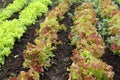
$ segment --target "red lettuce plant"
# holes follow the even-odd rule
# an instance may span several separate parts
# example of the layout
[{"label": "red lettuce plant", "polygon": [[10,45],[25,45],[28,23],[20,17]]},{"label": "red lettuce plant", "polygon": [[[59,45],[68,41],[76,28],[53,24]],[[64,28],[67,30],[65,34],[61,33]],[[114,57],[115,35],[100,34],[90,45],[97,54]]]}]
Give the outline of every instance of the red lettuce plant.
[{"label": "red lettuce plant", "polygon": [[[64,18],[61,17],[69,10],[70,2],[69,0],[65,0],[67,1],[63,1],[57,6],[47,14],[45,20],[40,25],[40,30],[38,32],[38,36],[35,40],[34,43],[36,44],[31,44],[30,42],[27,46],[27,48],[24,52],[23,55],[24,53],[24,58],[25,60],[23,64],[23,67],[32,69],[34,70],[36,74],[38,74],[44,72],[44,68],[46,68],[50,66],[50,58],[54,56],[53,52],[52,52],[55,48],[56,50],[56,45],[61,43],[58,40],[57,32],[64,29],[65,31],[66,29],[66,28],[62,23],[60,26],[59,21]],[[25,74],[24,75],[20,74],[17,78],[26,76],[26,74],[28,75],[32,75],[28,73],[30,72],[29,71],[27,72],[22,72],[24,71],[20,72]],[[38,79],[37,77],[39,76],[35,75],[36,79],[32,79],[34,80]],[[26,80],[30,77],[25,77]]]},{"label": "red lettuce plant", "polygon": [[102,60],[97,59],[91,55],[90,51],[82,49],[80,50],[75,49],[73,52],[73,54],[72,61],[73,59],[74,63],[73,62],[70,68],[70,72],[71,71],[69,75],[70,75],[70,76],[69,80],[112,80],[114,73],[112,70],[112,67],[101,61]]},{"label": "red lettuce plant", "polygon": [[[97,31],[96,27],[95,29],[96,21],[96,16],[93,8],[92,3],[88,2],[89,3],[84,3],[76,8],[75,11],[74,26],[72,28],[71,33],[69,37],[71,41],[71,44],[76,46],[76,48],[77,49],[73,50],[73,55],[72,60],[73,62],[69,70],[70,72],[69,77],[70,75],[69,80],[112,80],[114,75],[114,72],[112,71],[112,67],[108,65],[102,61],[101,62],[100,58],[104,53],[105,44],[104,44],[103,40]],[[90,13],[86,12],[89,11]]]},{"label": "red lettuce plant", "polygon": [[111,0],[100,0],[99,3],[99,13],[101,16],[102,17],[110,18],[111,17],[117,13],[117,7],[115,6],[113,6],[113,4]]},{"label": "red lettuce plant", "polygon": [[119,34],[120,28],[120,19],[119,21],[120,16],[120,12],[117,8],[112,2],[111,0],[101,0],[99,3],[100,7],[98,8],[100,9],[99,12],[99,13],[101,17],[106,19],[107,21],[108,26],[107,24],[108,27],[106,27],[107,31],[107,40],[106,41],[107,43],[110,47],[111,51],[113,51],[113,53],[120,55],[120,44],[119,46],[120,42],[119,40],[120,38],[120,32]]},{"label": "red lettuce plant", "polygon": [[[61,3],[47,14],[47,15],[44,22],[40,24],[40,28],[41,27],[38,33],[39,35],[40,36],[35,39],[35,44],[30,44],[30,42],[27,46],[27,48],[24,52],[24,57],[25,61],[23,65],[25,66],[23,67],[27,67],[29,68],[33,67],[34,69],[39,71],[39,66],[40,67],[40,71],[43,67],[45,68],[49,66],[50,64],[50,57],[52,57],[55,55],[52,52],[52,50],[56,49],[56,47],[52,45],[55,44],[53,45],[59,44],[57,33],[59,31],[62,29],[65,29],[65,26],[61,24],[60,26],[59,21],[58,23],[57,19],[60,20],[59,18],[61,18],[68,10],[69,5],[68,1],[64,1]],[[36,69],[37,67],[38,69]],[[62,6],[63,5],[65,6]]]},{"label": "red lettuce plant", "polygon": [[10,77],[9,80],[39,80],[39,76],[38,72],[37,72],[33,69],[32,68],[27,72],[21,71],[18,77],[17,78],[15,77]]},{"label": "red lettuce plant", "polygon": [[75,10],[74,25],[72,28],[69,38],[70,38],[72,45],[74,45],[79,49],[86,49],[90,51],[93,55],[94,56],[98,58],[100,58],[104,53],[104,51],[105,45],[103,40],[97,31],[96,27],[95,29],[96,20],[97,22],[96,17],[93,7],[92,9],[92,4],[90,3],[85,3],[83,4],[82,5],[77,7]]}]

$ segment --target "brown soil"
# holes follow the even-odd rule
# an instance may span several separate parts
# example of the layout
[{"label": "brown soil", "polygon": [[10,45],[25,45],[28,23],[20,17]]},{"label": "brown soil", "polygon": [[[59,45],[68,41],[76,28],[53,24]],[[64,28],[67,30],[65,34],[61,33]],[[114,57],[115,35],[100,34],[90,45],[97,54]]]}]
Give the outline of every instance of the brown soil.
[{"label": "brown soil", "polygon": [[[72,49],[73,51],[74,47],[70,45],[70,42],[68,38],[68,35],[70,31],[70,25],[71,27],[73,22],[71,18],[71,17],[68,16],[68,14],[65,14],[65,19],[61,21],[60,22],[60,23],[65,24],[66,28],[67,26],[67,31],[62,31],[58,32],[59,40],[60,40],[65,44],[59,45],[58,45],[56,50],[53,51],[55,55],[55,57],[51,59],[51,65],[41,76],[41,80],[68,80],[68,73],[69,73],[66,68],[70,66],[72,62],[70,58],[71,58],[72,54]],[[27,70],[22,68],[22,64],[24,60],[23,61],[22,53],[25,48],[25,46],[26,46],[28,42],[33,43],[34,40],[36,36],[35,37],[36,29],[39,29],[39,24],[42,20],[43,22],[44,17],[43,17],[39,19],[38,20],[35,25],[33,25],[30,27],[28,29],[24,34],[20,40],[21,41],[16,41],[14,46],[14,50],[13,48],[12,52],[8,58],[7,56],[5,63],[0,69],[0,80],[7,80],[7,78],[11,75],[17,74],[16,75],[22,70]],[[111,51],[108,49],[106,49],[106,54],[101,57],[103,58],[100,58],[108,64],[112,66],[113,66],[113,68],[115,72],[114,80],[120,80],[120,57],[116,55],[113,55]],[[74,8],[76,5],[74,4],[71,8],[69,12],[73,13],[74,12]],[[11,0],[4,0],[7,1],[13,1]]]},{"label": "brown soil", "polygon": [[0,0],[0,8],[3,8],[4,7],[8,4],[13,2],[13,0]]},{"label": "brown soil", "polygon": [[116,55],[113,55],[113,54],[108,47],[107,49],[106,47],[105,52],[106,52],[101,58],[103,61],[112,66],[115,73],[114,80],[120,80],[120,56]]}]

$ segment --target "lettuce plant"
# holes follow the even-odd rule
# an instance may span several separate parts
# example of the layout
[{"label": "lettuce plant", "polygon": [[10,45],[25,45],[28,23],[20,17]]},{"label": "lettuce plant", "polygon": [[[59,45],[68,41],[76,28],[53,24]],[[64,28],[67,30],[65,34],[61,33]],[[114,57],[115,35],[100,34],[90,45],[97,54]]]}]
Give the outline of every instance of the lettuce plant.
[{"label": "lettuce plant", "polygon": [[30,70],[26,72],[22,71],[21,71],[19,76],[17,78],[14,76],[12,76],[8,79],[11,80],[39,80],[39,73],[34,70],[35,69],[30,69]]},{"label": "lettuce plant", "polygon": [[120,55],[120,36],[118,35],[114,35],[116,36],[112,36],[107,39],[107,43],[108,42],[110,46],[110,50],[113,51],[114,54]]},{"label": "lettuce plant", "polygon": [[[57,32],[61,30],[66,29],[64,25],[62,23],[60,26],[59,21],[60,21],[62,16],[68,11],[69,7],[69,1],[64,1],[62,2],[47,14],[45,19],[44,22],[41,23],[40,26],[41,27],[39,31],[38,32],[38,36],[35,40],[34,43],[36,44],[31,44],[30,42],[27,46],[27,48],[24,52],[23,55],[25,60],[23,64],[23,67],[30,68],[30,71],[32,68],[35,72],[40,73],[44,72],[44,68],[46,68],[50,66],[50,58],[54,56],[53,52],[52,51],[56,49],[56,45],[59,44],[57,33]],[[28,72],[24,72],[22,71],[20,75],[16,78],[14,79],[21,79],[23,78],[26,79],[30,78],[25,76],[27,75],[25,74],[30,75],[32,74],[28,73],[29,71]],[[34,77],[36,80],[39,79],[38,76],[34,76]],[[33,77],[32,75],[31,77]],[[25,75],[22,75],[23,74]]]},{"label": "lettuce plant", "polygon": [[101,61],[102,60],[97,59],[91,55],[90,51],[82,49],[78,50],[77,49],[73,51],[73,55],[72,60],[74,61],[71,66],[70,69],[71,73],[70,71],[69,77],[70,76],[69,80],[112,80],[114,75],[114,72],[112,71],[112,67]]},{"label": "lettuce plant", "polygon": [[[105,46],[104,42],[102,38],[97,31],[96,27],[95,29],[96,20],[97,22],[96,17],[96,16],[94,11],[92,7],[92,5],[89,1],[88,3],[84,3],[80,6],[79,6],[75,9],[74,24],[71,30],[71,32],[69,36],[70,40],[71,40],[71,44],[76,46],[79,49],[86,49],[90,51],[92,52],[90,53],[94,53],[93,55],[98,58],[99,58],[104,54],[104,50]],[[91,13],[88,13],[89,12]]]},{"label": "lettuce plant", "polygon": [[[25,62],[24,61],[23,66],[29,68],[33,68],[37,71],[39,72],[43,72],[44,71],[43,68],[46,68],[50,66],[50,58],[54,56],[55,55],[51,52],[55,49],[57,48],[54,46],[53,45],[53,44],[56,45],[59,44],[58,39],[57,32],[61,30],[66,29],[64,25],[61,24],[61,26],[58,21],[62,19],[59,19],[68,11],[69,3],[65,1],[62,2],[47,14],[45,19],[44,22],[41,23],[40,26],[41,27],[38,33],[39,37],[36,38],[34,42],[36,43],[34,44],[29,43],[27,46],[27,48],[24,52],[24,56]],[[63,6],[61,8],[61,5],[65,5]]]},{"label": "lettuce plant", "polygon": [[[43,0],[45,1],[39,0],[35,0],[29,4],[28,7],[27,7],[20,13],[19,18],[20,19],[15,19],[10,21],[6,21],[1,24],[0,25],[0,47],[1,45],[0,50],[0,64],[4,64],[4,58],[5,56],[9,56],[10,52],[11,54],[11,48],[12,50],[15,40],[18,39],[18,41],[26,30],[27,28],[27,26],[29,26],[35,23],[35,19],[36,21],[37,17],[42,16],[42,14],[47,12],[48,10],[47,6],[49,5],[46,5],[50,3],[51,4],[50,0]],[[48,1],[48,3],[44,3],[47,1]]]},{"label": "lettuce plant", "polygon": [[[107,36],[106,41],[107,45],[110,46],[111,51],[114,51],[112,52],[119,55],[120,53],[120,48],[119,41],[120,43],[119,39],[120,35],[119,33],[120,29],[119,25],[120,27],[120,19],[119,21],[120,16],[120,12],[117,8],[115,4],[113,4],[111,0],[101,0],[99,3],[99,13],[98,14],[103,18],[105,19],[103,20],[106,20],[106,23],[108,25],[101,29],[103,34],[104,33],[106,33],[102,35],[105,35],[106,38]],[[106,31],[103,30],[104,28],[105,30]]]},{"label": "lettuce plant", "polygon": [[0,11],[0,22],[9,18],[15,13],[19,11],[25,7],[29,2],[28,0],[14,0],[12,4],[10,4],[5,8],[1,10]]},{"label": "lettuce plant", "polygon": [[[38,0],[34,1],[34,3],[30,3],[29,6],[24,9],[22,12],[20,13],[19,19],[21,23],[23,23],[22,25],[25,25],[25,26],[30,26],[31,24],[34,24],[36,20],[37,16],[42,16],[42,13],[46,13],[48,10],[47,6],[42,3],[41,1]],[[36,16],[36,15],[38,15]],[[49,1],[49,0],[48,1]]]},{"label": "lettuce plant", "polygon": [[[108,65],[102,61],[101,62],[100,58],[104,53],[105,44],[104,44],[103,40],[97,31],[95,27],[96,21],[96,17],[92,4],[93,3],[87,2],[79,6],[75,9],[74,22],[74,24],[71,30],[71,33],[69,37],[71,41],[71,44],[75,46],[77,48],[73,50],[73,55],[72,60],[73,62],[71,66],[70,67],[69,72],[70,70],[69,76],[69,80],[112,80],[114,75],[114,72],[112,71],[112,67]],[[88,13],[89,12],[91,13]]]},{"label": "lettuce plant", "polygon": [[101,17],[105,18],[103,17],[108,18],[109,18],[116,14],[117,10],[117,7],[115,6],[113,6],[113,4],[111,0],[101,0],[99,3],[99,13],[101,16]]}]

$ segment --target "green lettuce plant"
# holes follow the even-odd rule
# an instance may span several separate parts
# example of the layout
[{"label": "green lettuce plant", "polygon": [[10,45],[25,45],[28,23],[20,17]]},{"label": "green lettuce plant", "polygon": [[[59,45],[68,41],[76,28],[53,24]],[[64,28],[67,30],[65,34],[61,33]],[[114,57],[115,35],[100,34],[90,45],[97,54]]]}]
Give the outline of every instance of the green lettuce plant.
[{"label": "green lettuce plant", "polygon": [[43,2],[42,4],[42,0],[35,0],[29,4],[28,7],[27,7],[20,13],[19,18],[20,19],[16,19],[9,21],[5,21],[1,24],[0,25],[0,32],[1,30],[0,35],[0,47],[1,45],[0,50],[0,64],[4,64],[4,58],[5,56],[9,56],[10,52],[11,54],[11,49],[13,48],[14,42],[17,40],[15,39],[20,40],[21,37],[26,30],[28,26],[29,26],[35,23],[35,22],[37,18],[37,17],[42,16],[43,13],[47,13],[48,9],[47,6],[49,5],[46,5],[47,3],[44,2],[44,1],[48,1],[48,4],[49,4],[50,3],[51,5],[50,0],[44,0]]},{"label": "green lettuce plant", "polygon": [[31,1],[27,0],[14,0],[13,3],[9,4],[6,8],[0,10],[0,22],[9,18],[15,13],[18,12],[26,6],[27,6],[27,4]]}]

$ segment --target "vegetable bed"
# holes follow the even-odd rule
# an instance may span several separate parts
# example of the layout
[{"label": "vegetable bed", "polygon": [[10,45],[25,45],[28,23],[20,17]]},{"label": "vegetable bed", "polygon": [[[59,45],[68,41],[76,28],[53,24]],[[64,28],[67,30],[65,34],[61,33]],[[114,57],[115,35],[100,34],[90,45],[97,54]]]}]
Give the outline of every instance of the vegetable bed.
[{"label": "vegetable bed", "polygon": [[[72,5],[69,5],[69,1],[70,0],[65,0],[66,2],[64,3],[68,6],[66,7],[65,5],[65,12],[61,7],[61,14],[56,16],[50,17],[51,18],[55,19],[56,23],[54,24],[49,23],[48,30],[52,30],[51,27],[49,28],[50,25],[55,26],[53,29],[56,29],[52,31],[53,35],[52,41],[50,37],[50,39],[52,48],[50,51],[55,55],[50,54],[50,56],[45,60],[48,62],[43,62],[44,66],[43,65],[41,69],[41,65],[43,64],[39,64],[39,66],[32,66],[37,64],[36,62],[36,64],[29,62],[31,63],[29,66],[27,61],[29,58],[25,56],[34,56],[34,54],[28,55],[26,53],[29,48],[33,48],[33,44],[34,45],[39,48],[38,51],[40,50],[39,46],[37,46],[37,40],[41,40],[42,37],[40,36],[43,36],[38,33],[40,33],[42,34],[42,29],[44,34],[45,33],[47,32],[44,30],[48,28],[40,27],[45,25],[43,24],[47,24],[45,21],[49,20],[49,15],[51,15],[49,12],[53,10],[57,5],[57,1],[54,5],[54,6],[49,5],[48,16],[47,14],[43,15],[42,14],[40,18],[38,14],[38,16],[35,23],[28,22],[29,25],[23,34],[20,39],[16,39],[11,52],[8,57],[5,57],[5,62],[0,68],[0,80],[8,80],[9,77],[10,79],[11,80],[20,80],[23,78],[18,79],[18,77],[16,76],[20,75],[20,77],[25,77],[21,75],[20,74],[21,71],[26,71],[25,75],[30,73],[29,72],[29,70],[36,69],[32,71],[35,72],[36,75],[32,75],[33,79],[29,74],[30,77],[30,80],[38,80],[38,78],[33,78],[37,76],[37,74],[36,72],[40,73],[40,78],[39,80],[80,80],[103,80],[101,79],[93,79],[90,77],[88,75],[87,78],[81,79],[76,76],[71,76],[75,74],[70,72],[72,68],[71,67],[72,63],[78,63],[73,60],[75,60],[73,56],[75,52],[74,52],[77,48],[76,49],[77,44],[74,44],[74,40],[71,39],[73,38],[70,38],[73,27],[72,29],[71,27],[75,26],[75,21],[74,23],[75,16],[75,11],[78,6],[82,5],[82,3],[72,3]],[[114,80],[120,80],[120,56],[118,55],[114,55],[114,52],[111,51],[109,47],[105,47],[105,52],[102,56],[102,54],[96,56],[93,50],[93,54],[95,57],[94,61],[95,60],[100,60],[113,67],[113,72],[115,73],[113,79]],[[14,2],[11,0],[2,0],[0,1],[0,5],[1,8],[7,6],[8,4]],[[19,11],[20,13],[19,9],[18,12],[13,12],[15,13],[6,19],[13,21],[12,20],[20,18],[19,17]],[[101,37],[104,38],[103,46],[105,42],[107,46],[108,45],[105,41],[106,41],[106,35]],[[101,33],[99,30],[97,30],[98,34]],[[27,66],[27,68],[24,68],[23,65]],[[105,80],[112,80],[110,79],[102,79]],[[82,16],[80,15],[76,15],[78,17]],[[87,76],[81,74],[80,76]],[[25,26],[27,26],[27,22],[26,24],[24,23]],[[20,9],[22,10],[26,9],[24,8]],[[92,24],[96,24],[94,21]],[[62,26],[62,28],[59,28],[59,26]],[[22,80],[27,80],[28,78],[24,79]],[[21,24],[22,22],[22,17],[21,19]],[[69,10],[67,7],[69,6]],[[102,19],[100,16],[100,20]],[[48,36],[48,40],[49,42],[49,38]],[[40,44],[41,46],[44,44]],[[5,3],[3,4],[1,4],[1,3]],[[47,15],[48,19],[46,17]],[[72,40],[73,41],[73,45],[72,42]],[[31,52],[34,53],[34,52],[35,51]],[[26,62],[23,61],[27,60],[26,61]],[[82,67],[84,66],[82,65],[81,65]],[[74,71],[76,69],[75,67]],[[111,72],[110,76],[112,74]],[[85,13],[80,13],[83,14]],[[52,14],[55,15],[57,14]],[[72,35],[73,36],[76,34]],[[47,44],[47,39],[46,42]],[[56,47],[55,49],[53,48]],[[54,1],[56,0],[52,0]],[[56,36],[57,34],[57,38]]]}]

